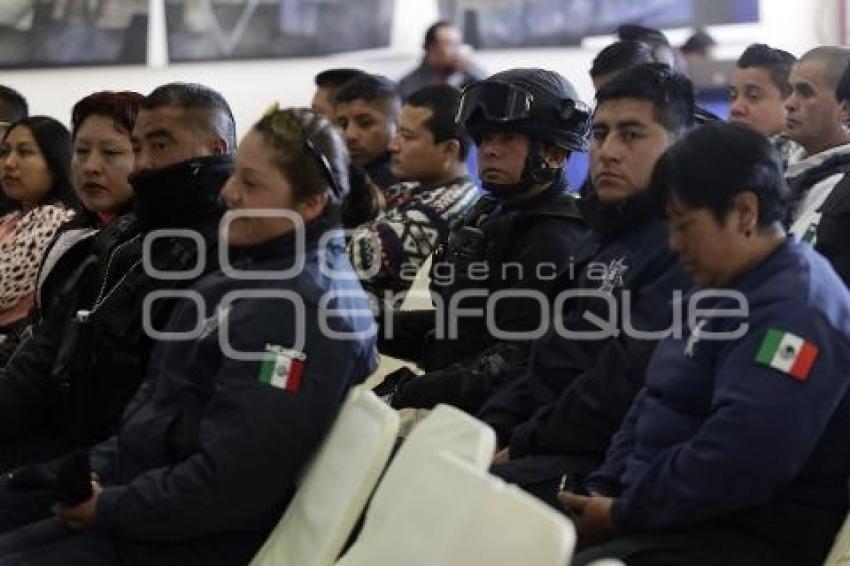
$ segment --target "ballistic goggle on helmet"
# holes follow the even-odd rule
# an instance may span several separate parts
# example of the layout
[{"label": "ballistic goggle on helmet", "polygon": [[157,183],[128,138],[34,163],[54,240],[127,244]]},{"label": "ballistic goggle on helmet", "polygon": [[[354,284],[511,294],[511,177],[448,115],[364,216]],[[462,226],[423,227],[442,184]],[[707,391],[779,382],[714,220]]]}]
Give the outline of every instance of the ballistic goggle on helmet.
[{"label": "ballistic goggle on helmet", "polygon": [[520,132],[536,136],[566,150],[575,151],[586,151],[590,132],[590,108],[580,100],[551,96],[536,96],[525,88],[498,79],[489,79],[469,86],[463,90],[456,118],[458,124],[463,125],[472,138],[479,144],[482,132],[495,129]]}]

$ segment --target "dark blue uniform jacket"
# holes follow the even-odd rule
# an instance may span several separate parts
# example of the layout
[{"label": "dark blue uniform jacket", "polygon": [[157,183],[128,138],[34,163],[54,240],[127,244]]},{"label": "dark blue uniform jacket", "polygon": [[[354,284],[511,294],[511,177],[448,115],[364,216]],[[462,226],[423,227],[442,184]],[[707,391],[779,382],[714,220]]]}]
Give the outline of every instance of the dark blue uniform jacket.
[{"label": "dark blue uniform jacket", "polygon": [[[192,300],[181,301],[168,327],[168,332],[189,332],[196,328],[198,336],[183,341],[162,340],[155,349],[145,382],[126,411],[118,435],[94,448],[91,459],[104,484],[96,515],[96,527],[112,534],[143,540],[183,540],[195,537],[270,529],[291,496],[299,474],[328,429],[348,388],[366,378],[375,367],[374,321],[365,296],[346,256],[342,236],[336,236],[320,249],[316,241],[321,221],[308,226],[305,251],[296,254],[292,234],[255,246],[231,252],[232,265],[247,279],[237,279],[224,271],[211,274],[193,287],[205,304],[201,318]],[[268,280],[250,275],[249,271],[280,271],[292,268],[292,274],[279,273]],[[267,383],[270,365],[278,370],[276,385]],[[251,359],[242,359],[246,353],[259,353]],[[228,343],[235,352],[225,352]]]},{"label": "dark blue uniform jacket", "polygon": [[[850,472],[850,393],[850,295],[830,264],[814,251],[789,239],[775,252],[731,286],[748,300],[747,332],[737,340],[709,338],[710,334],[737,330],[743,319],[732,316],[701,316],[681,338],[668,338],[659,347],[648,370],[646,386],[634,403],[601,468],[586,482],[591,489],[619,496],[613,508],[613,520],[622,531],[667,529],[713,521],[752,534],[776,547],[801,564],[821,564],[848,507],[847,483]],[[770,329],[798,337],[816,349],[813,365],[785,371],[761,361],[771,350],[765,341]],[[778,351],[780,366],[797,359],[794,348]],[[737,299],[715,298],[715,309],[737,308]]]}]

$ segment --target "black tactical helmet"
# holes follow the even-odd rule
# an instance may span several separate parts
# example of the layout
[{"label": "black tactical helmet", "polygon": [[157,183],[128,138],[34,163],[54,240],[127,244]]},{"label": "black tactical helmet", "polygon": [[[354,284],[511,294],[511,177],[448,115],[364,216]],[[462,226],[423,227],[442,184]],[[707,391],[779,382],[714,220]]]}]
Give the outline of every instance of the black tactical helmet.
[{"label": "black tactical helmet", "polygon": [[506,130],[520,132],[569,151],[586,151],[590,126],[590,109],[579,99],[573,86],[558,73],[541,69],[530,68],[526,69],[514,69],[498,73],[485,80],[474,83],[463,90],[456,121],[462,124],[476,143],[480,143],[482,132],[489,130]]}]

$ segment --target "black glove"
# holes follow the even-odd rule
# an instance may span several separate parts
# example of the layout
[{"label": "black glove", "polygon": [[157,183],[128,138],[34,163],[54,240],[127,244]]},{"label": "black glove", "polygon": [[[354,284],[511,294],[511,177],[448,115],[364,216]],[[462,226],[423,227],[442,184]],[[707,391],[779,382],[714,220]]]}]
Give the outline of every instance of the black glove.
[{"label": "black glove", "polygon": [[56,477],[56,487],[53,493],[56,501],[67,506],[75,506],[87,500],[92,496],[91,471],[88,452],[81,450],[68,455],[63,461]]},{"label": "black glove", "polygon": [[392,396],[405,385],[409,381],[417,377],[416,373],[406,367],[402,367],[387,375],[382,382],[373,389],[374,393],[385,400],[388,404],[392,404]]}]

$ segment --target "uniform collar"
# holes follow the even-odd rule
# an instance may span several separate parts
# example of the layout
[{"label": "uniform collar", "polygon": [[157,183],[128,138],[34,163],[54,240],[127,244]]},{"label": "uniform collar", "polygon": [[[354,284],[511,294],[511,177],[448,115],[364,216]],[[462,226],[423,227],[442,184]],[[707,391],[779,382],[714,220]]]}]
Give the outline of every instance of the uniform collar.
[{"label": "uniform collar", "polygon": [[[230,256],[235,263],[247,263],[259,261],[268,258],[284,259],[293,256],[296,252],[296,232],[290,232],[261,243],[247,246],[229,246]],[[331,212],[326,210],[321,216],[309,222],[304,225],[304,243],[306,248],[314,247],[325,232],[341,227]],[[336,240],[333,236],[330,240]]]},{"label": "uniform collar", "polygon": [[579,207],[587,223],[603,242],[609,242],[617,239],[629,231],[653,223],[662,219],[664,214],[664,206],[660,191],[645,190],[622,201],[615,203],[603,203],[598,200],[597,193],[591,187],[579,202]]}]

